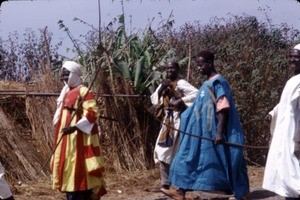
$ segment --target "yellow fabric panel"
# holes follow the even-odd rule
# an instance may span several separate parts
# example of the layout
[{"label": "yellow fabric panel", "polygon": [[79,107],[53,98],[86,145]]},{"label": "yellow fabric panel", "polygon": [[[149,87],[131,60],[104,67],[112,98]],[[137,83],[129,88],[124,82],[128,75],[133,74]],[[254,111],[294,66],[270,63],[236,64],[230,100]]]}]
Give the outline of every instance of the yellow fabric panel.
[{"label": "yellow fabric panel", "polygon": [[[60,158],[61,152],[62,142],[60,142],[57,147],[53,156],[52,155],[53,169],[52,175],[53,183],[52,185],[53,189],[57,189],[59,186],[59,176],[58,169]],[[62,117],[61,121],[61,125],[59,131],[58,137],[56,143],[59,142],[60,138],[62,137],[61,128],[62,127],[64,127],[66,122],[64,117],[63,119]],[[65,115],[66,115],[66,112],[64,111],[60,114]]]},{"label": "yellow fabric panel", "polygon": [[63,137],[67,137],[66,153],[64,163],[63,182],[62,187],[62,191],[74,191],[75,184],[74,179],[75,181],[75,169],[77,156],[76,155],[77,150],[76,149],[77,144],[76,139],[77,132],[76,132],[67,135]]},{"label": "yellow fabric panel", "polygon": [[74,112],[72,113],[71,118],[72,120],[70,124],[66,124],[68,123],[66,122],[67,116],[69,111],[67,110],[63,110],[61,114],[62,115],[61,120],[61,124],[60,128],[59,132],[60,131],[59,135],[61,135],[61,129],[67,127],[74,126],[76,123],[77,119],[76,115],[74,116],[72,116],[76,113]]},{"label": "yellow fabric panel", "polygon": [[[90,99],[92,100],[84,100],[82,105],[83,109],[83,115],[85,116],[87,112],[87,110],[91,108],[92,109],[93,109],[96,114],[97,117],[99,117],[99,114],[97,104],[95,99]],[[80,93],[81,98],[84,98],[85,94],[88,92],[88,88],[83,86],[83,87],[80,88],[79,95]]]},{"label": "yellow fabric panel", "polygon": [[[65,155],[65,166],[63,176],[63,181],[61,191],[73,191],[74,185],[75,166],[76,154],[76,138],[77,132],[72,133],[74,134],[70,134],[62,137],[67,137],[67,144],[66,149],[67,155]],[[60,154],[61,156],[62,141],[61,141],[58,146],[53,157],[53,163],[54,161],[53,170],[54,168],[53,175],[53,188],[56,189],[59,187],[59,171],[58,173],[59,168]],[[65,110],[63,110],[61,114],[62,115],[61,120],[61,125],[59,130],[58,141],[62,136],[62,134],[61,129],[68,126],[68,124],[66,124],[66,119],[69,111]],[[76,123],[76,116],[75,116],[72,121],[71,126]]]},{"label": "yellow fabric panel", "polygon": [[86,146],[93,145],[91,146],[96,147],[100,146],[99,140],[99,136],[95,134],[92,134],[94,135],[90,135],[89,137],[84,137],[84,145]]},{"label": "yellow fabric panel", "polygon": [[94,176],[90,176],[89,174],[88,179],[87,186],[90,190],[91,189],[97,186],[101,186],[105,185],[104,179],[103,178],[99,178]]},{"label": "yellow fabric panel", "polygon": [[64,117],[61,117],[61,119],[60,130],[58,131],[60,131],[59,136],[61,136],[61,131],[62,127],[65,127],[66,125],[66,117],[64,116],[66,116],[68,111],[64,110],[63,109],[61,115]]},{"label": "yellow fabric panel", "polygon": [[96,157],[87,158],[85,162],[86,162],[87,170],[89,172],[95,170],[104,166],[104,161],[102,156],[97,156],[99,157],[94,156]]},{"label": "yellow fabric panel", "polygon": [[[94,157],[86,159],[86,164],[88,173],[89,172],[95,170],[101,167],[104,167],[104,160],[102,156],[98,157]],[[97,176],[88,175],[88,187],[91,188],[92,188],[99,185],[105,185],[104,176],[105,176],[105,172],[102,173],[103,177],[95,177]]]},{"label": "yellow fabric panel", "polygon": [[60,157],[59,156],[61,152],[61,142],[56,149],[55,153],[52,157],[53,166],[52,177],[53,181],[52,188],[54,189],[58,189],[59,185],[59,175],[57,170],[58,170],[59,161]]}]

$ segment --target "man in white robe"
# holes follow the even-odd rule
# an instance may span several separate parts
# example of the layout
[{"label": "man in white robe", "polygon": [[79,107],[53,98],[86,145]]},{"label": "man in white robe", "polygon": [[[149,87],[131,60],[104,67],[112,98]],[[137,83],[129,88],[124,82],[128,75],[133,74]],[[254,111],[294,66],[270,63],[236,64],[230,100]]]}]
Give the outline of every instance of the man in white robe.
[{"label": "man in white robe", "polygon": [[7,183],[4,178],[4,168],[1,163],[0,161],[0,199],[3,200],[14,200],[13,195],[10,189],[8,184]]},{"label": "man in white robe", "polygon": [[[160,162],[160,167],[161,183],[160,188],[169,189],[170,185],[169,180],[169,170],[170,164],[177,149],[179,134],[175,129],[179,130],[180,120],[180,114],[182,110],[178,107],[186,106],[190,106],[193,102],[198,92],[198,90],[184,79],[180,79],[178,75],[180,69],[179,64],[177,60],[173,58],[168,60],[165,67],[165,70],[167,74],[167,79],[160,84],[156,90],[151,96],[151,101],[154,106],[161,106],[162,110],[160,111],[164,112],[164,116],[163,123],[158,136],[155,147],[154,152],[154,159],[156,163]],[[169,131],[171,133],[166,136],[163,135]],[[174,94],[169,94],[173,92],[169,90],[175,90]],[[168,102],[165,100],[168,99]]]},{"label": "man in white robe", "polygon": [[263,188],[274,192],[289,199],[300,199],[300,44],[299,44],[289,51],[289,58],[290,68],[294,71],[294,76],[288,80],[283,90],[279,104],[272,110],[272,120],[277,120],[271,124],[273,124],[272,130],[273,130],[271,142],[264,174],[263,184]]}]

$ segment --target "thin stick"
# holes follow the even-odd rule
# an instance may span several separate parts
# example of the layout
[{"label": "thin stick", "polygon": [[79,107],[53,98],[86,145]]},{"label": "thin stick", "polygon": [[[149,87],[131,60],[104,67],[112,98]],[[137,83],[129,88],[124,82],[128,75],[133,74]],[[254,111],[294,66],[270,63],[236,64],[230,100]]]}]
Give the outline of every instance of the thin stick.
[{"label": "thin stick", "polygon": [[99,31],[98,29],[99,33],[99,45],[101,42],[101,36],[102,38],[101,33],[101,7],[100,0],[98,0],[98,6],[99,20]]},{"label": "thin stick", "polygon": [[191,66],[191,53],[192,55],[191,48],[191,43],[190,34],[189,36],[189,55],[188,62],[187,77],[187,81],[189,82]]},{"label": "thin stick", "polygon": [[[201,139],[203,139],[214,142],[216,140],[213,138],[197,135],[192,133],[190,133],[183,131],[180,130],[161,121],[159,119],[155,118],[157,121],[166,126],[174,130],[189,136],[194,137]],[[259,149],[267,149],[270,147],[268,146],[259,146],[247,145],[235,143],[229,142],[224,141],[226,142],[222,143],[224,144],[232,146],[248,148]]]}]

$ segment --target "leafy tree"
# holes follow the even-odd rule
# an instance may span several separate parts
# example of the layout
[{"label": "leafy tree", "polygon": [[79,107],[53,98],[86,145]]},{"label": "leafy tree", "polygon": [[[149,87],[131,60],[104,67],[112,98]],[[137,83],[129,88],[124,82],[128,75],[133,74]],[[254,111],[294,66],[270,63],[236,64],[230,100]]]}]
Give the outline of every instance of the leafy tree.
[{"label": "leafy tree", "polygon": [[52,34],[45,29],[41,31],[39,36],[34,32],[30,29],[26,30],[22,37],[16,32],[9,35],[8,40],[4,42],[1,39],[1,49],[0,53],[1,59],[1,64],[0,66],[1,70],[0,79],[4,80],[15,81],[26,81],[24,82],[32,81],[33,77],[40,78],[47,68],[51,69],[55,69],[61,63],[61,59],[57,52],[58,49],[61,44],[61,42],[54,46],[51,46]]}]

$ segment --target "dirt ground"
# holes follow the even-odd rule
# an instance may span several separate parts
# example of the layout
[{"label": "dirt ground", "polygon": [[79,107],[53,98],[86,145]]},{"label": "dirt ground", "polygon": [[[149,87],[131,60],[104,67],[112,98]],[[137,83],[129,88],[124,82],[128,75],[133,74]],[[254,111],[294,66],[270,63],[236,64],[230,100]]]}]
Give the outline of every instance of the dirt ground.
[{"label": "dirt ground", "polygon": [[[170,200],[167,196],[159,192],[147,192],[147,189],[159,184],[159,171],[157,167],[155,169],[142,172],[129,172],[120,174],[107,172],[107,185],[108,193],[100,199],[102,200]],[[65,195],[57,191],[53,191],[51,188],[51,184],[50,177],[46,177],[38,180],[26,183],[17,183],[12,186],[14,194],[16,200],[59,200],[65,199]],[[257,167],[249,166],[248,171],[250,180],[251,192],[249,199],[279,200],[285,199],[261,188],[264,168],[262,167]],[[221,200],[228,199],[229,196],[207,193],[198,191],[193,193],[201,197],[201,199]]]}]

